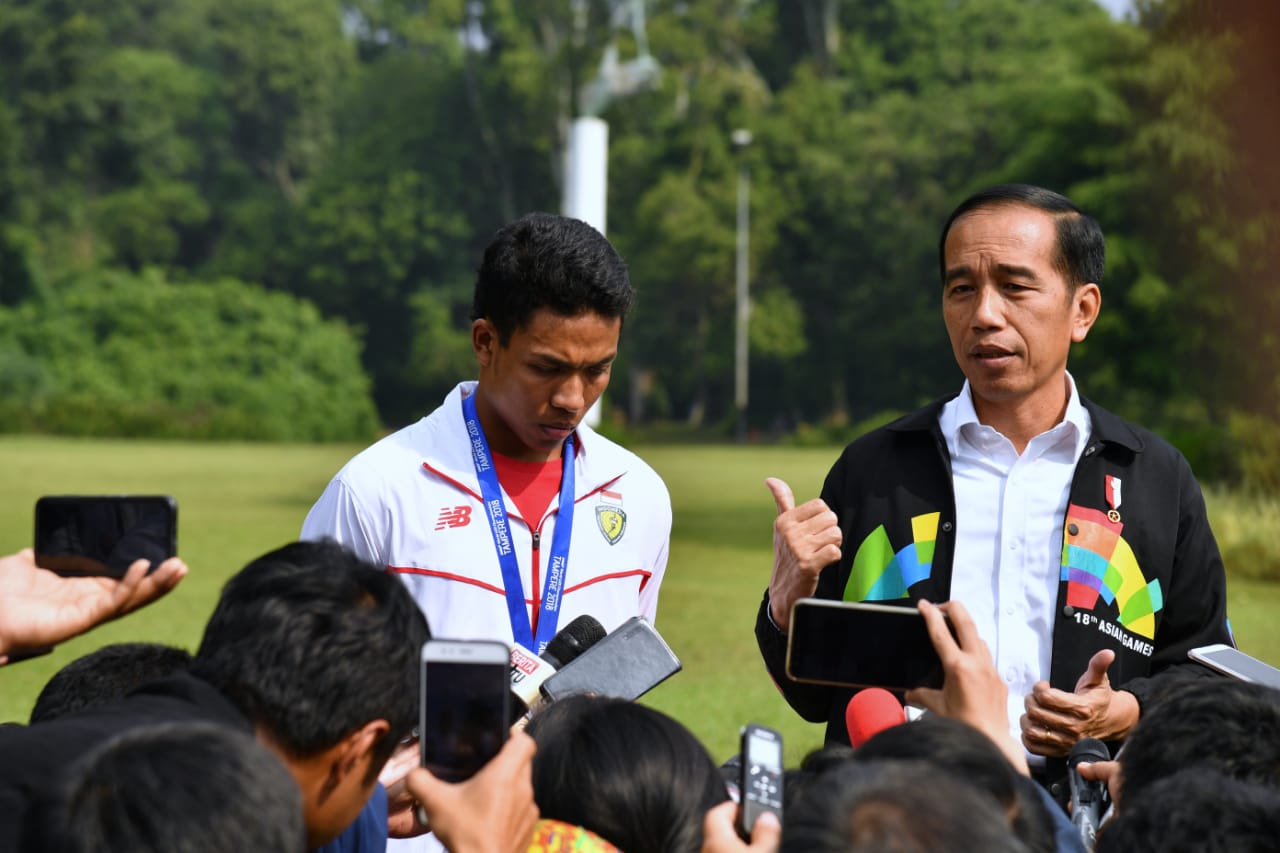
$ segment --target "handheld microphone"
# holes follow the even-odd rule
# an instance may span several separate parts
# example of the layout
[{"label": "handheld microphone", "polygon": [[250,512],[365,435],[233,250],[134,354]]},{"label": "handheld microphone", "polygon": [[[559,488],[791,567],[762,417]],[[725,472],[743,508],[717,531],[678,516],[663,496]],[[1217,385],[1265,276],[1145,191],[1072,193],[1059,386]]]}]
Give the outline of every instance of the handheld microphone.
[{"label": "handheld microphone", "polygon": [[545,700],[555,701],[569,695],[588,693],[633,701],[681,669],[680,661],[653,627],[641,616],[631,618],[542,683],[540,690]]},{"label": "handheld microphone", "polygon": [[906,722],[906,713],[904,707],[892,693],[882,688],[871,687],[861,690],[853,695],[846,706],[845,721],[851,745],[856,748],[881,731]]},{"label": "handheld microphone", "polygon": [[1096,843],[1096,834],[1104,809],[1105,787],[1102,782],[1085,780],[1078,771],[1078,764],[1087,762],[1108,761],[1111,757],[1107,746],[1096,738],[1083,738],[1072,747],[1068,759],[1068,777],[1070,789],[1070,800],[1071,822],[1076,829],[1086,850],[1093,851]]},{"label": "handheld microphone", "polygon": [[510,654],[510,684],[514,699],[512,711],[513,722],[543,702],[539,687],[559,670],[574,660],[586,650],[605,637],[606,633],[601,623],[588,613],[574,619],[551,639],[540,657],[517,643],[512,646]]}]

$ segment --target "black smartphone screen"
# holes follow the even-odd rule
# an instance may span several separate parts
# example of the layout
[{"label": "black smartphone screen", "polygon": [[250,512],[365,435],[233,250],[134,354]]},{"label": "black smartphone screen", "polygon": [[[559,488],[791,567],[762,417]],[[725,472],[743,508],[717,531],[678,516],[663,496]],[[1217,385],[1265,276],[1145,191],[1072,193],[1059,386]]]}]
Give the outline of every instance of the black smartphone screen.
[{"label": "black smartphone screen", "polygon": [[941,663],[928,635],[924,619],[914,607],[802,600],[793,608],[788,646],[787,673],[793,680],[854,687],[880,687],[891,690],[903,691],[918,687],[940,687],[944,678]]},{"label": "black smartphone screen", "polygon": [[472,776],[500,751],[507,736],[509,724],[509,663],[491,663],[424,660],[422,714],[420,728],[422,763],[435,777],[451,782],[462,781]]},{"label": "black smartphone screen", "polygon": [[172,497],[166,496],[125,496],[48,496],[38,499],[35,508],[34,550],[37,565],[67,576],[101,576],[122,577],[133,562],[139,559],[149,559],[153,570],[166,559],[176,554],[177,507]]}]

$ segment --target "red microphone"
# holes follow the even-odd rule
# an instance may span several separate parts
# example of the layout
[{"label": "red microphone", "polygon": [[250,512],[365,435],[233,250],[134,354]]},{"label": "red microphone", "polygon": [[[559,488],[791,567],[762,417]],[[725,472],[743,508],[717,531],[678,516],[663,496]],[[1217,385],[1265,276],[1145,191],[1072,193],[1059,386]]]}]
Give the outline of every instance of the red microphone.
[{"label": "red microphone", "polygon": [[855,694],[848,702],[845,714],[846,725],[851,744],[855,748],[859,747],[866,741],[879,732],[896,725],[906,722],[905,710],[897,698],[887,690],[880,688],[866,688]]}]

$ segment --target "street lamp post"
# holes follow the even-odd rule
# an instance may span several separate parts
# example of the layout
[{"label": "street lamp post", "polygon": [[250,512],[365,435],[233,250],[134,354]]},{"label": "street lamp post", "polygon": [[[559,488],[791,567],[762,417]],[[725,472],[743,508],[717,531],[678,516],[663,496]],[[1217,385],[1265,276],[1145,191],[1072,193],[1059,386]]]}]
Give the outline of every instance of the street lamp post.
[{"label": "street lamp post", "polygon": [[734,401],[736,413],[735,429],[737,443],[745,443],[747,438],[748,376],[748,336],[750,311],[749,292],[749,211],[750,179],[745,151],[752,141],[752,132],[746,129],[740,128],[732,131],[731,140],[739,156],[737,191],[736,276],[735,288],[736,298]]}]

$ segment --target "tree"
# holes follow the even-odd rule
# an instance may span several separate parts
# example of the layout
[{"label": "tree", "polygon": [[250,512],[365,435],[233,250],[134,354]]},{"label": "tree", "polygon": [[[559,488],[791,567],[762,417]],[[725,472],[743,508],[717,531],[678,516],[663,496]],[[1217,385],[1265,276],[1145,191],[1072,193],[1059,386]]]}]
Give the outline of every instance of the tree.
[{"label": "tree", "polygon": [[354,338],[342,322],[323,319],[312,305],[230,279],[205,282],[172,283],[156,270],[137,275],[120,272],[93,272],[59,284],[51,295],[0,311],[0,421],[6,430],[26,429],[76,435],[163,436],[308,441],[361,440],[371,437],[378,423]]}]

